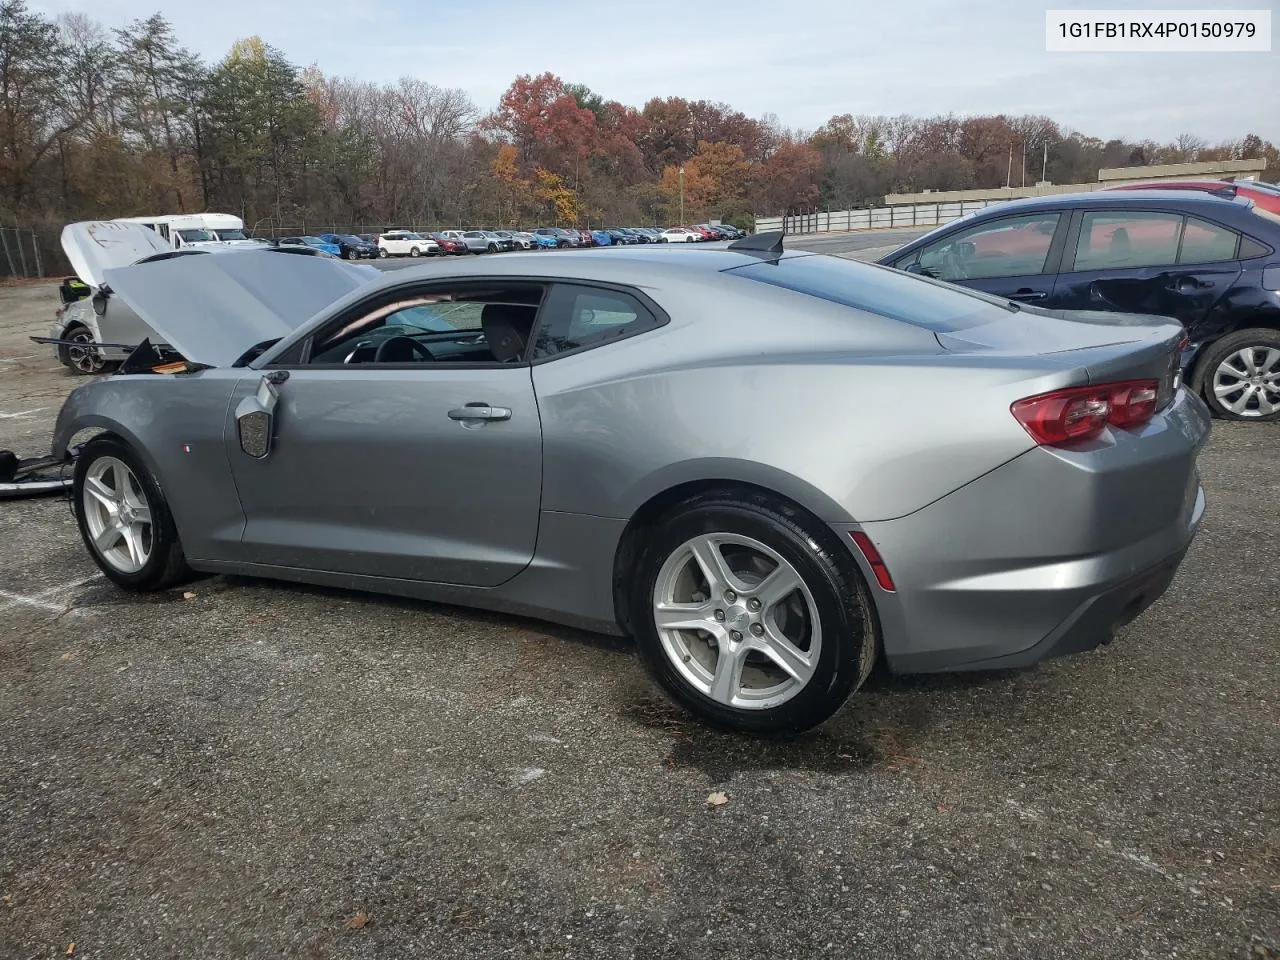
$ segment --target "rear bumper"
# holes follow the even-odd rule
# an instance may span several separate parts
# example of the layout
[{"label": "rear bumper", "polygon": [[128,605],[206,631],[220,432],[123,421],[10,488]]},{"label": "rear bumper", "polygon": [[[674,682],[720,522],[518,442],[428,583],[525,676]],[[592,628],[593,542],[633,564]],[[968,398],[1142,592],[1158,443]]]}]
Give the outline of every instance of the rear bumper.
[{"label": "rear bumper", "polygon": [[[1173,406],[1138,432],[1119,431],[1087,451],[1034,449],[917,512],[895,520],[837,528],[861,565],[876,602],[887,663],[894,672],[909,673],[1023,667],[1049,657],[1087,650],[1108,641],[1115,629],[1137,616],[1167,589],[1202,520],[1206,502],[1194,462],[1209,433],[1209,415],[1201,401],[1181,390]],[[892,594],[881,589],[848,534],[858,528],[867,534],[881,554],[897,588]]]}]

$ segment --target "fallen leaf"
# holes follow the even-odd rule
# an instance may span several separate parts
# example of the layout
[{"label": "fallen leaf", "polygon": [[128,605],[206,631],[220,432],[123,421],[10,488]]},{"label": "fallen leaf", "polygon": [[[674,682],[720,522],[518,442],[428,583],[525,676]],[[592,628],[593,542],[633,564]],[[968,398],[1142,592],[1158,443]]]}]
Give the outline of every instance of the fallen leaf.
[{"label": "fallen leaf", "polygon": [[75,942],[71,942],[68,946],[66,950],[66,955],[69,956],[73,955],[75,951]]},{"label": "fallen leaf", "polygon": [[196,593],[191,591],[185,591],[182,595],[183,600],[190,600],[196,598]]},{"label": "fallen leaf", "polygon": [[716,791],[709,794],[706,800],[706,805],[712,808],[729,803],[728,795],[721,791]]},{"label": "fallen leaf", "polygon": [[936,808],[938,812],[942,813],[946,813],[951,809],[949,805],[943,804],[938,804]]},{"label": "fallen leaf", "polygon": [[360,929],[366,926],[370,921],[369,916],[363,911],[358,911],[345,925],[350,929]]}]

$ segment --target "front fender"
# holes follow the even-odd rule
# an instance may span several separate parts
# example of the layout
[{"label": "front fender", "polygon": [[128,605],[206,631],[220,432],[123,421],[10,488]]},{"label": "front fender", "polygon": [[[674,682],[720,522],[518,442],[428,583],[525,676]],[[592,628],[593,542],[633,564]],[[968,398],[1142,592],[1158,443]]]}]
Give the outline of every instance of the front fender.
[{"label": "front fender", "polygon": [[52,441],[52,455],[65,460],[76,435],[91,429],[110,433],[123,440],[151,473],[167,502],[189,560],[234,558],[245,522],[231,474],[224,435],[235,384],[247,375],[243,370],[211,369],[192,374],[117,376],[80,386],[68,396],[57,418]]}]

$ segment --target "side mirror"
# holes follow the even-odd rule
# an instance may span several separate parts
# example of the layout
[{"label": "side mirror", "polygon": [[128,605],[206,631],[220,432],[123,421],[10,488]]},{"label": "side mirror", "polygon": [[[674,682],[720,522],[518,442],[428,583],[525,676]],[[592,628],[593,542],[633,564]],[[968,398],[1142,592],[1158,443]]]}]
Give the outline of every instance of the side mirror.
[{"label": "side mirror", "polygon": [[247,397],[237,406],[236,415],[239,443],[244,453],[256,459],[264,459],[270,454],[274,424],[274,411],[278,398],[278,388],[265,376],[260,382],[258,390],[253,396]]}]

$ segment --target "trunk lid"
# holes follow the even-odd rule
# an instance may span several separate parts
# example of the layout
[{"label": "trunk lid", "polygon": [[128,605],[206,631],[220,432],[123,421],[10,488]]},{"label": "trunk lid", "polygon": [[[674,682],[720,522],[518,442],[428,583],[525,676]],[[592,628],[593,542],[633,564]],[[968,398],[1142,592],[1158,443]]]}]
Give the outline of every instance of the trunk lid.
[{"label": "trunk lid", "polygon": [[940,344],[948,351],[1017,356],[1050,356],[1067,368],[1079,369],[1082,381],[1097,383],[1128,379],[1159,379],[1162,393],[1171,395],[1178,385],[1181,355],[1179,345],[1185,334],[1181,323],[1167,317],[1096,311],[1051,310],[1022,306],[981,323],[957,330],[935,333]]},{"label": "trunk lid", "polygon": [[104,270],[130,265],[145,257],[173,251],[172,245],[152,229],[137,223],[108,221],[88,221],[69,224],[63,228],[60,239],[63,249],[76,273],[83,282],[93,287],[102,286]]},{"label": "trunk lid", "polygon": [[224,248],[220,253],[204,252],[104,271],[104,280],[111,293],[125,301],[162,341],[190,361],[213,366],[229,366],[253,346],[288,335],[336,301],[383,275],[376,268],[351,264],[325,257],[296,255],[270,250],[237,250]]}]

